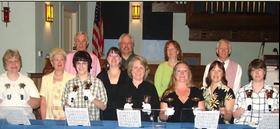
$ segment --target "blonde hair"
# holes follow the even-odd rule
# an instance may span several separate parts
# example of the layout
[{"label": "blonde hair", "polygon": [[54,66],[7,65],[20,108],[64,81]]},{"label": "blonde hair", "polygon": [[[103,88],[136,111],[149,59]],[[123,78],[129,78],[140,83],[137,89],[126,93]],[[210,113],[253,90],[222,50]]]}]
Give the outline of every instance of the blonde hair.
[{"label": "blonde hair", "polygon": [[170,93],[174,92],[175,90],[175,86],[176,80],[175,76],[177,69],[178,65],[181,64],[185,64],[187,67],[188,79],[186,83],[186,86],[191,87],[192,87],[193,83],[192,85],[192,73],[190,68],[188,64],[184,62],[181,61],[179,62],[174,66],[173,71],[172,73],[170,82],[167,89],[165,90],[162,96],[165,96],[169,94]]},{"label": "blonde hair", "polygon": [[129,77],[132,78],[133,78],[132,73],[132,69],[135,61],[138,60],[142,63],[140,64],[143,65],[145,69],[145,74],[143,79],[144,81],[147,77],[150,71],[150,69],[149,69],[147,61],[144,57],[140,56],[138,56],[138,55],[134,57],[130,60],[132,61],[129,61],[127,70],[128,74]]},{"label": "blonde hair", "polygon": [[19,60],[20,64],[20,70],[22,67],[22,59],[20,54],[18,50],[14,49],[7,49],[3,56],[2,60],[4,69],[6,70],[6,64],[7,66],[6,62],[7,60],[13,57],[14,57]]},{"label": "blonde hair", "polygon": [[53,48],[50,53],[49,56],[49,58],[52,64],[55,55],[62,55],[66,61],[66,53],[63,49],[59,48]]}]

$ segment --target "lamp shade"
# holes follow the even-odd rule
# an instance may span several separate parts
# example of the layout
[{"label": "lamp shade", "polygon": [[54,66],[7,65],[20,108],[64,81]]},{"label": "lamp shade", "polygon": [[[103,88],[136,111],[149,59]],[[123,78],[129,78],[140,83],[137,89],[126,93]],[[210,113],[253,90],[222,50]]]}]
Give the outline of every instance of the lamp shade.
[{"label": "lamp shade", "polygon": [[141,10],[140,5],[132,5],[132,19],[135,20],[140,19]]},{"label": "lamp shade", "polygon": [[46,22],[53,22],[54,18],[54,16],[53,5],[49,4],[45,4],[45,18]]}]

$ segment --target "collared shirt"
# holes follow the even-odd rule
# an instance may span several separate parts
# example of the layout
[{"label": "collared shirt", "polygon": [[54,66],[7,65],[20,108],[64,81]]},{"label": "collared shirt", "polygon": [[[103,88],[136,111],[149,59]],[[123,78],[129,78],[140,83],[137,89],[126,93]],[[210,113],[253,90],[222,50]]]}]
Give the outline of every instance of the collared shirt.
[{"label": "collared shirt", "polygon": [[[271,97],[272,101],[271,110],[275,109],[279,109],[279,94],[277,90],[271,86],[269,85],[264,84],[264,86],[259,92],[259,93],[254,92],[252,85],[252,80],[250,83],[242,87],[236,95],[236,98],[234,107],[234,111],[238,108],[245,108],[245,111],[241,116],[239,119],[235,119],[234,122],[234,123],[239,124],[258,124],[261,116],[264,113],[269,113],[269,107],[268,100],[267,96],[266,91],[271,90],[273,90],[272,99]],[[251,97],[248,97],[247,98],[246,91],[249,92],[247,91],[252,90],[252,92]],[[251,105],[251,111],[250,111],[246,109],[248,106],[246,105]],[[248,100],[247,102],[248,98],[250,98],[251,102],[249,104]]]},{"label": "collared shirt", "polygon": [[220,106],[224,106],[226,100],[235,99],[235,96],[232,89],[221,83],[219,83],[219,84],[215,90],[214,90],[212,94],[211,91],[210,85],[207,89],[207,87],[202,87],[203,92],[203,96],[205,100],[206,111],[207,110],[219,110]]},{"label": "collared shirt", "polygon": [[[2,103],[0,103],[0,106],[14,106],[25,107],[29,107],[31,106],[27,104],[27,102],[29,99],[29,97],[40,98],[37,88],[32,80],[28,77],[20,73],[18,79],[15,81],[11,81],[7,76],[7,71],[0,76],[0,99],[2,99]],[[26,95],[23,97],[27,97],[25,99],[21,99],[21,97],[20,95],[22,94],[20,90],[21,90],[20,84],[24,84],[25,85],[23,89],[24,89]],[[11,96],[11,97],[9,100],[7,97],[8,93],[8,91]]]},{"label": "collared shirt", "polygon": [[65,88],[62,98],[62,103],[64,107],[67,103],[69,95],[72,92],[74,92],[74,87],[78,87],[76,93],[77,91],[77,96],[74,98],[73,105],[72,107],[77,108],[88,108],[90,120],[99,120],[100,118],[100,109],[95,106],[93,102],[89,102],[89,100],[85,100],[84,97],[84,90],[89,82],[92,84],[89,89],[90,89],[91,94],[93,95],[95,99],[99,100],[105,104],[106,106],[107,102],[107,95],[106,90],[101,80],[98,79],[94,77],[88,76],[89,79],[85,81],[81,81],[77,75],[76,77],[72,79],[67,82]]},{"label": "collared shirt", "polygon": [[[241,82],[242,70],[241,66],[238,64],[235,78],[234,83],[234,84],[233,88],[232,88],[235,94],[237,93],[241,85]],[[206,80],[209,70],[210,66],[212,62],[206,65],[203,77],[203,86],[204,86],[208,85],[206,84]],[[230,59],[226,59],[228,60],[224,61],[224,66],[225,70],[227,69],[230,61]],[[217,60],[220,61],[219,57]]]},{"label": "collared shirt", "polygon": [[[203,90],[203,96],[205,100],[205,104],[206,110],[211,110],[209,111],[215,110],[219,110],[221,106],[224,107],[225,101],[228,100],[235,99],[235,96],[233,90],[225,85],[224,85],[220,82],[215,90],[211,94],[211,87],[209,86],[208,88],[204,86],[204,87],[200,88]],[[219,119],[219,123],[226,123],[228,122],[223,119],[225,118],[220,117]]]},{"label": "collared shirt", "polygon": [[63,78],[61,81],[53,83],[55,82],[53,80],[54,76],[54,72],[50,72],[52,73],[43,76],[42,78],[42,82],[40,91],[40,95],[46,98],[46,119],[53,119],[58,120],[65,119],[64,116],[65,116],[61,102],[62,94],[63,93],[66,82],[74,77],[73,75],[66,72],[63,73]]},{"label": "collared shirt", "polygon": [[7,113],[14,110],[21,110],[23,109],[25,115],[30,119],[35,119],[35,117],[32,111],[32,107],[27,103],[30,99],[30,97],[36,98],[40,98],[37,88],[32,80],[28,77],[20,73],[18,73],[19,75],[18,79],[14,81],[10,80],[7,76],[7,72],[6,72],[1,75],[0,76],[0,100],[2,100],[2,102],[0,104],[1,110],[0,115],[1,117],[2,113]]},{"label": "collared shirt", "polygon": [[[73,65],[73,58],[76,51],[71,51],[73,52],[68,53],[66,57],[65,67],[65,71],[66,71],[74,75],[76,75],[77,72],[76,71]],[[99,74],[101,70],[100,63],[97,57],[91,52],[88,53],[90,54],[92,61],[91,67],[92,65],[92,67],[90,71],[90,74],[95,77]]]}]

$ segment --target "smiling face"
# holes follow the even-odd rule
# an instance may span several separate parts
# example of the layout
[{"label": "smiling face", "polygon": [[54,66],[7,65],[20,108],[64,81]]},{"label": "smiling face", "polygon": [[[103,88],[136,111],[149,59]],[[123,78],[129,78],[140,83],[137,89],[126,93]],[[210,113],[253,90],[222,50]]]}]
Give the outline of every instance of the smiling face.
[{"label": "smiling face", "polygon": [[113,51],[112,51],[108,54],[107,58],[108,64],[109,62],[110,67],[119,67],[120,65],[121,59],[120,55],[116,53]]},{"label": "smiling face", "polygon": [[229,43],[225,42],[226,41],[221,41],[216,49],[216,51],[218,55],[218,58],[219,56],[220,60],[225,61],[229,56],[230,52],[230,48]]},{"label": "smiling face", "polygon": [[77,35],[75,40],[76,46],[76,50],[78,51],[82,51],[86,50],[87,46],[87,39],[86,35],[80,34],[78,35]]},{"label": "smiling face", "polygon": [[175,46],[171,43],[167,46],[167,53],[168,59],[177,59],[177,54],[178,56],[179,52]]},{"label": "smiling face", "polygon": [[122,55],[130,55],[132,53],[133,49],[133,43],[131,39],[127,34],[126,36],[122,37],[119,44],[120,52],[121,50]]},{"label": "smiling face", "polygon": [[133,80],[142,81],[144,80],[145,72],[145,67],[142,65],[140,60],[135,60],[133,64],[131,72]]},{"label": "smiling face", "polygon": [[253,81],[257,82],[261,82],[264,81],[265,73],[264,69],[258,68],[252,68],[251,72],[251,76],[253,80]]},{"label": "smiling face", "polygon": [[20,66],[20,60],[14,56],[12,57],[11,57],[5,61],[6,65],[6,68],[7,72],[11,73],[15,73],[19,72],[21,67]]},{"label": "smiling face", "polygon": [[183,63],[181,63],[177,65],[175,70],[174,73],[175,71],[175,76],[174,76],[176,81],[178,82],[187,83],[189,79],[189,74],[188,76],[189,70],[189,69],[187,65]]},{"label": "smiling face", "polygon": [[84,61],[76,61],[76,67],[78,75],[87,75],[89,73],[88,70],[88,62]]},{"label": "smiling face", "polygon": [[210,77],[212,81],[212,83],[217,83],[221,81],[222,79],[223,74],[223,70],[222,69],[217,66],[219,65],[215,65],[213,69],[211,69],[210,73]]},{"label": "smiling face", "polygon": [[55,54],[52,60],[52,64],[55,70],[58,71],[63,71],[64,69],[65,63],[65,59],[63,55],[59,54],[56,55]]}]

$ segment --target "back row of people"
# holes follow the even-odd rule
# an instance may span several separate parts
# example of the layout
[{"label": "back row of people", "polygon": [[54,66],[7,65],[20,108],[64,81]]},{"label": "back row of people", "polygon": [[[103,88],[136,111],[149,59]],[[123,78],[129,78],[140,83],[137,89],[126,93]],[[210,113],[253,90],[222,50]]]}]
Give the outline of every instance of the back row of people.
[{"label": "back row of people", "polygon": [[[147,108],[144,102],[144,96],[151,97],[150,108],[159,108],[159,100],[161,101],[160,108],[163,109],[159,116],[160,120],[177,121],[180,119],[180,111],[184,108],[191,109],[188,114],[190,119],[185,121],[193,121],[192,107],[197,107],[202,110],[220,110],[222,115],[221,122],[230,121],[232,114],[235,96],[231,88],[227,87],[226,71],[223,64],[218,61],[213,62],[208,72],[210,73],[207,77],[208,82],[202,89],[202,91],[197,88],[192,87],[191,78],[191,72],[188,65],[180,61],[180,57],[181,51],[180,47],[176,41],[168,41],[165,47],[166,55],[170,60],[169,65],[172,67],[170,77],[162,76],[170,80],[170,84],[166,90],[160,100],[154,85],[144,80],[149,72],[147,61],[142,57],[134,54],[132,48],[127,48],[133,46],[133,42],[129,42],[129,39],[133,39],[128,34],[124,34],[119,40],[127,39],[127,44],[123,45],[121,41],[119,44],[120,48],[111,48],[107,54],[107,68],[98,75],[101,80],[97,79],[90,73],[92,65],[89,65],[94,61],[88,53],[84,51],[79,51],[74,53],[72,64],[77,73],[75,78],[65,82],[71,75],[68,76],[66,72],[63,72],[64,63],[67,59],[64,51],[59,49],[51,51],[51,62],[55,70],[50,74],[43,77],[42,86],[40,93],[42,97],[41,101],[41,110],[42,118],[51,119],[64,119],[63,110],[59,104],[62,98],[62,106],[77,107],[86,107],[90,108],[90,117],[92,120],[99,119],[99,109],[104,110],[103,115],[105,119],[116,119],[115,109],[123,107],[127,103],[130,98],[133,102],[132,108]],[[121,69],[121,65],[122,49],[127,50],[132,50],[126,58],[133,61],[128,61],[127,73]],[[279,101],[277,98],[270,106],[270,111],[277,111]],[[237,103],[235,103],[236,107],[237,117],[242,116],[242,110],[240,111]],[[273,100],[279,96],[276,90],[271,97]],[[226,50],[219,51],[217,46],[217,53],[221,53]],[[267,105],[266,100],[261,104]],[[3,56],[3,64],[7,64],[6,63]],[[6,100],[4,95],[3,103]],[[268,108],[264,108],[265,113]],[[254,69],[263,69],[257,67]],[[9,89],[7,85],[6,90]],[[50,91],[54,93],[49,94]]]}]

